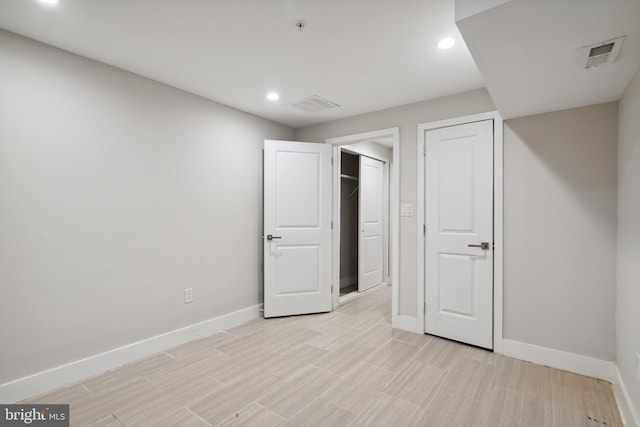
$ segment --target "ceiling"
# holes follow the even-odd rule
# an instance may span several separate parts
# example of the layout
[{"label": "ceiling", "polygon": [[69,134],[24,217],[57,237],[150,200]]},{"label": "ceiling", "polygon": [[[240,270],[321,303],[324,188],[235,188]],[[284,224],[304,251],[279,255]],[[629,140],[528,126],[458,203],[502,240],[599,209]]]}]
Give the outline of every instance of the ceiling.
[{"label": "ceiling", "polygon": [[[454,0],[220,0],[61,0],[57,6],[46,6],[36,0],[1,0],[0,5],[0,27],[31,38],[147,77],[195,94],[295,128],[483,87],[483,80],[454,23]],[[313,95],[318,95],[341,106],[332,110],[318,113],[303,112],[287,105]],[[437,49],[435,44],[443,36],[453,37],[458,43],[448,51]],[[280,101],[274,102],[266,100],[266,94],[272,90],[280,93]],[[300,18],[308,23],[302,32],[295,24]]]},{"label": "ceiling", "polygon": [[[485,86],[505,119],[618,100],[640,65],[640,0],[247,0],[61,0],[57,6],[45,6],[37,0],[1,0],[0,5],[0,28],[154,79],[186,91],[295,128],[479,88]],[[584,70],[577,62],[580,47],[624,35],[626,39],[616,62]],[[340,105],[332,110],[313,113],[301,111],[289,105],[315,94]],[[451,50],[439,50],[434,44],[445,35],[458,41]],[[276,103],[266,99],[266,93],[277,90],[281,97]],[[295,24],[301,19],[307,22],[302,32]]]},{"label": "ceiling", "polygon": [[[494,102],[505,119],[619,100],[630,81],[640,66],[640,0],[456,0],[456,6],[468,4],[474,7],[475,15],[464,17],[459,13],[463,8],[457,10],[458,26],[480,70]],[[585,69],[578,64],[579,51],[581,47],[614,38],[627,35],[616,61],[593,68]],[[480,2],[488,6],[484,12],[477,9]]]}]

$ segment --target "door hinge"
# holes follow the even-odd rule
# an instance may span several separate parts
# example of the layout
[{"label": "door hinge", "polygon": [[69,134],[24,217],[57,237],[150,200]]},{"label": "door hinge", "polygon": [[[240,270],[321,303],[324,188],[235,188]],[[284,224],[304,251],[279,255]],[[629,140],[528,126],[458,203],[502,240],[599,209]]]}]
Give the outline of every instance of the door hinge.
[{"label": "door hinge", "polygon": [[333,167],[334,163],[334,159],[335,158],[331,157],[331,164]]},{"label": "door hinge", "polygon": [[331,229],[335,228],[334,227],[334,223],[335,222],[331,221]]},{"label": "door hinge", "polygon": [[425,156],[427,156],[426,147],[426,143],[424,143],[423,146],[423,156],[427,157]]},{"label": "door hinge", "polygon": [[426,236],[427,234],[426,224],[423,224],[423,235]]},{"label": "door hinge", "polygon": [[423,311],[426,318],[427,309],[426,302],[424,302],[423,305]]}]

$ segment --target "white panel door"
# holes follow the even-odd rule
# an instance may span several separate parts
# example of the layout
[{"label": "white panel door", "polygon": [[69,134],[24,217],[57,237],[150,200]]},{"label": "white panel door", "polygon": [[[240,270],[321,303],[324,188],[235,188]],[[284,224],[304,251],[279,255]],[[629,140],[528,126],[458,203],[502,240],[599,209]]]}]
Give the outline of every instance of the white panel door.
[{"label": "white panel door", "polygon": [[331,146],[324,144],[265,140],[264,164],[264,316],[271,317],[331,311]]},{"label": "white panel door", "polygon": [[384,188],[383,162],[360,155],[359,219],[358,262],[358,291],[364,291],[383,282],[383,260]]},{"label": "white panel door", "polygon": [[426,241],[425,256],[425,299],[426,305],[425,332],[486,348],[492,349],[493,306],[493,122],[489,120],[426,131],[425,182]]}]

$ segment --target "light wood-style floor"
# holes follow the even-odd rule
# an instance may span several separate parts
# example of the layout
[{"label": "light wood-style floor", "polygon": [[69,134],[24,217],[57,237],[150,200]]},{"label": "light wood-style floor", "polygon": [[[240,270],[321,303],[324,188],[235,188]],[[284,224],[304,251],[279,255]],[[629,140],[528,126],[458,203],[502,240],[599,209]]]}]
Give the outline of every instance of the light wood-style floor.
[{"label": "light wood-style floor", "polygon": [[240,425],[269,426],[369,426],[622,426],[610,383],[521,361],[435,337],[390,329],[390,287],[383,287],[348,302],[332,313],[255,321],[173,349],[28,401],[32,403],[70,403],[72,426],[221,426]]}]

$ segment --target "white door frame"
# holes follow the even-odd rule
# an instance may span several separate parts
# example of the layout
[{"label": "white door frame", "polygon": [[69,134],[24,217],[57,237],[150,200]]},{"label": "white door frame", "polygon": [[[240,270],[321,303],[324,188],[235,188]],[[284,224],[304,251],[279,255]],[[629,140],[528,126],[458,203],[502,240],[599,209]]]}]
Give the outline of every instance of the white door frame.
[{"label": "white door frame", "polygon": [[[340,259],[340,209],[340,194],[339,190],[340,170],[337,166],[338,162],[339,147],[368,141],[373,142],[384,140],[392,142],[393,149],[393,165],[390,176],[390,203],[389,207],[390,215],[390,234],[391,245],[390,262],[392,293],[392,326],[396,328],[398,313],[398,301],[399,231],[399,166],[400,158],[399,145],[399,127],[385,129],[327,139],[326,143],[333,145],[334,160],[333,201],[333,309],[338,308],[340,289],[339,285],[340,273],[339,263]],[[353,147],[348,147],[349,151],[381,160],[389,164],[389,160],[358,149]]]},{"label": "white door frame", "polygon": [[418,318],[415,332],[425,332],[425,238],[424,234],[425,218],[425,188],[424,184],[425,174],[424,155],[425,131],[440,128],[487,120],[493,120],[494,140],[494,179],[493,183],[494,201],[494,215],[493,219],[494,239],[493,328],[493,351],[502,354],[503,350],[503,121],[498,111],[483,113],[459,117],[440,121],[418,124],[417,159],[417,227],[418,239],[417,252],[418,256],[417,287],[417,308]]}]

